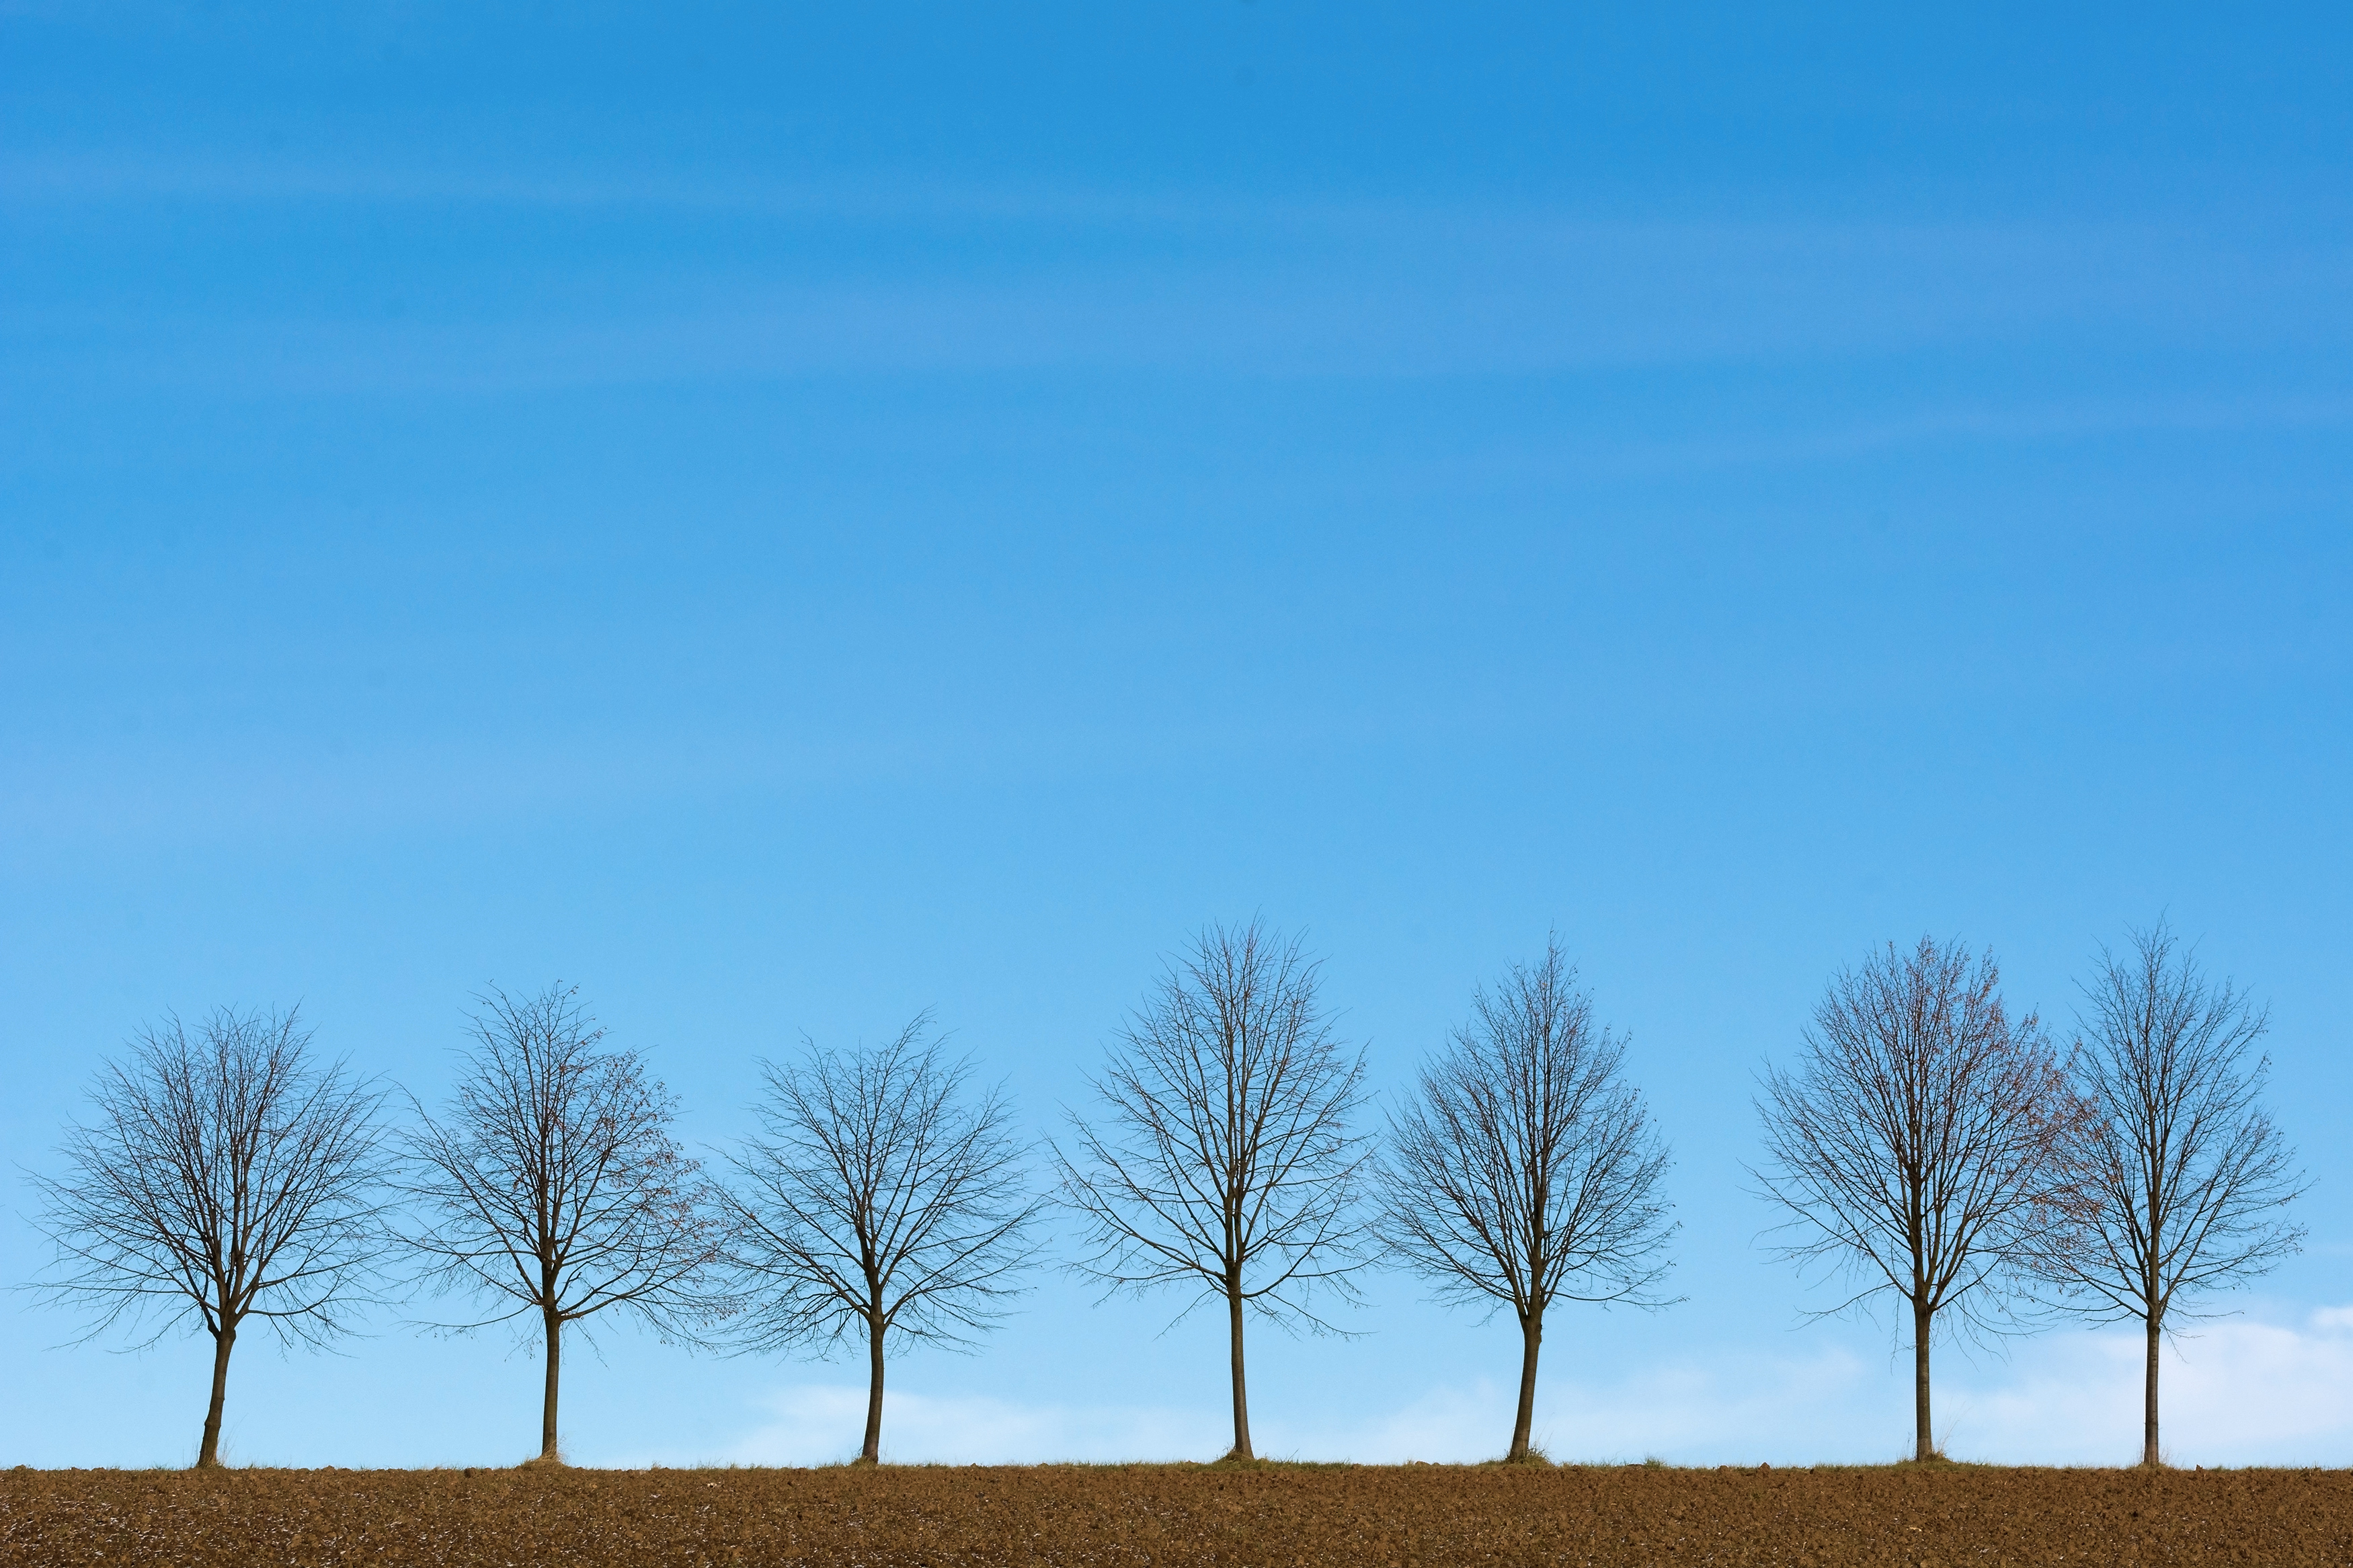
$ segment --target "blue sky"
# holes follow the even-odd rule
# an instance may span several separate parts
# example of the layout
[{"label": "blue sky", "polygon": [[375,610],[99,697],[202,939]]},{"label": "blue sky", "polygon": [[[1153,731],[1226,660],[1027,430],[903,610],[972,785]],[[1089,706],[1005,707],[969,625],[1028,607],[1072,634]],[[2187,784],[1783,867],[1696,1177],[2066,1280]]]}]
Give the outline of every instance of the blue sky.
[{"label": "blue sky", "polygon": [[[976,6],[68,5],[11,0],[0,7],[0,1016],[7,1158],[41,1170],[98,1058],[167,1010],[301,1002],[324,1047],[438,1099],[471,991],[566,980],[681,1092],[698,1144],[739,1135],[758,1057],[889,1032],[928,1005],[1046,1131],[1169,950],[1213,918],[1304,929],[1385,1092],[1502,966],[1560,931],[1675,1145],[1680,1306],[1662,1315],[1565,1313],[1548,1333],[1537,1435],[1561,1458],[1884,1459],[1908,1447],[1910,1401],[1886,1324],[1803,1321],[1825,1300],[1757,1247],[1750,1089],[1840,964],[1926,931],[1994,947],[2016,1000],[2063,1026],[2095,946],[2162,914],[2273,1008],[2276,1110],[2313,1175],[2310,1249],[2181,1349],[2168,1425],[2179,1460],[2353,1462],[2353,1168],[2336,1137],[2348,1082],[2348,589],[2353,589],[2353,250],[2347,27],[2331,9],[1738,7]],[[906,1357],[884,1444],[902,1458],[1212,1456],[1223,1422],[1217,1329],[1050,1276],[979,1357]],[[228,1414],[233,1459],[351,1464],[505,1461],[536,1442],[537,1359],[495,1340],[420,1340],[387,1313],[341,1357],[239,1350]],[[1425,1307],[1410,1279],[1377,1277],[1355,1342],[1256,1340],[1252,1408],[1264,1453],[1482,1458],[1508,1436],[1512,1331]],[[584,1462],[835,1458],[856,1447],[855,1367],[699,1360],[622,1332],[567,1363],[567,1444]],[[179,1463],[194,1454],[206,1352],[53,1350],[75,1322],[21,1294],[0,1304],[0,1461]],[[1970,1458],[2116,1461],[2137,1452],[2132,1345],[2071,1329],[1939,1366],[1947,1442]],[[24,1188],[0,1228],[6,1279],[39,1267]]]}]

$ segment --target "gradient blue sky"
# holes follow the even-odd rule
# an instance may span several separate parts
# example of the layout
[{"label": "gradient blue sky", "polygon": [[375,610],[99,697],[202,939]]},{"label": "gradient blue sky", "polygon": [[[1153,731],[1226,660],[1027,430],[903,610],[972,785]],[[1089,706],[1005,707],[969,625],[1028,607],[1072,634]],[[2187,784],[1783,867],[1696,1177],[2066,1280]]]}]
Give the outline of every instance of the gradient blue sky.
[{"label": "gradient blue sky", "polygon": [[[10,1161],[42,1169],[99,1057],[168,1010],[301,1002],[325,1047],[438,1099],[470,991],[566,979],[681,1091],[698,1143],[741,1132],[756,1057],[886,1032],[929,1005],[1045,1130],[1168,950],[1216,917],[1305,929],[1386,1091],[1502,965],[1562,933],[1675,1147],[1682,1305],[1662,1315],[1564,1311],[1548,1334],[1538,1435],[1562,1458],[1888,1458],[1908,1445],[1909,1395],[1886,1324],[1802,1322],[1824,1300],[1757,1247],[1750,1086],[1840,964],[1926,931],[1993,946],[2016,999],[2063,1024],[2093,952],[2161,913],[2273,1007],[2277,1112],[2312,1172],[2311,1247],[2177,1360],[2168,1431],[2179,1460],[2353,1462],[2348,763],[2353,384],[2353,41],[2337,7],[1311,6],[1290,0],[1108,7],[5,4],[0,25],[0,1126]],[[956,1458],[1214,1455],[1223,1428],[1218,1330],[1050,1276],[983,1355],[902,1361],[885,1452]],[[239,1349],[227,1429],[233,1459],[347,1464],[506,1461],[535,1445],[537,1357],[498,1340],[421,1341],[386,1314],[341,1357]],[[1357,1342],[1254,1342],[1261,1450],[1367,1458],[1482,1457],[1507,1436],[1512,1331],[1423,1306],[1410,1279],[1379,1276]],[[586,1463],[836,1458],[856,1447],[855,1367],[694,1359],[625,1331],[567,1363],[567,1446]],[[180,1463],[194,1452],[206,1351],[51,1350],[76,1323],[19,1294],[0,1301],[0,1463]],[[2137,1452],[2133,1343],[2071,1329],[1940,1366],[1940,1425],[1967,1457],[2112,1461]],[[38,1268],[23,1187],[0,1226],[6,1279]]]}]

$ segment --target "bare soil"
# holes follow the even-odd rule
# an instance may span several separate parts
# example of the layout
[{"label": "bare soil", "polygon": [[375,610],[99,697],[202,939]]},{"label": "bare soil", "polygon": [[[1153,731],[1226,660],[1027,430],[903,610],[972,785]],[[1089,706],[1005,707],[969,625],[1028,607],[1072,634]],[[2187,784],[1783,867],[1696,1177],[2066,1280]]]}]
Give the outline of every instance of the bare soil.
[{"label": "bare soil", "polygon": [[2353,1472],[2265,1470],[2170,1472],[1961,1467],[1829,1468],[1227,1467],[1183,1466],[595,1471],[540,1468],[465,1471],[0,1471],[0,1563],[723,1565],[1113,1564],[1140,1568],[1727,1563],[1957,1568],[1966,1564],[2353,1564]]}]

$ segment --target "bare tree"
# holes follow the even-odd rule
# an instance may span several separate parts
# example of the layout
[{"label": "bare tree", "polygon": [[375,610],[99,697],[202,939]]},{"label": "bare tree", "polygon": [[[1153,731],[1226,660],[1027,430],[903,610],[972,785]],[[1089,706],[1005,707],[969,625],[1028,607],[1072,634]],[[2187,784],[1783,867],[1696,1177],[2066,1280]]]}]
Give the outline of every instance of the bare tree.
[{"label": "bare tree", "polygon": [[1204,931],[1122,1030],[1103,1076],[1092,1082],[1107,1125],[1101,1131],[1071,1117],[1077,1160],[1056,1152],[1063,1201],[1086,1219],[1094,1253],[1076,1267],[1115,1291],[1194,1285],[1201,1291],[1178,1316],[1207,1300],[1223,1300],[1228,1312],[1234,1437],[1229,1458],[1251,1459],[1244,1352],[1245,1310],[1281,1324],[1334,1331],[1307,1304],[1318,1286],[1350,1296],[1349,1274],[1364,1262],[1352,1247],[1369,1152],[1346,1124],[1362,1102],[1363,1056],[1346,1051],[1317,1002],[1318,965],[1291,942],[1254,922],[1238,930],[1215,925]]},{"label": "bare tree", "polygon": [[1411,1268],[1436,1280],[1439,1299],[1514,1313],[1524,1339],[1520,1383],[1508,1461],[1528,1460],[1538,1359],[1546,1310],[1556,1300],[1663,1307],[1654,1288],[1672,1267],[1658,1256],[1675,1228],[1658,1189],[1670,1160],[1636,1089],[1620,1077],[1626,1042],[1594,1025],[1589,996],[1575,989],[1576,973],[1555,941],[1535,967],[1514,964],[1498,991],[1476,994],[1471,1024],[1456,1029],[1440,1056],[1422,1067],[1412,1100],[1390,1117],[1390,1155],[1383,1169],[1381,1231],[1388,1246]]},{"label": "bare tree", "polygon": [[461,1332],[514,1320],[546,1347],[541,1461],[558,1463],[558,1401],[563,1330],[610,1310],[631,1314],[666,1339],[696,1340],[702,1328],[726,1312],[726,1297],[710,1284],[724,1234],[699,1166],[671,1137],[677,1104],[634,1053],[603,1048],[604,1031],[578,1006],[576,988],[555,987],[520,1000],[493,988],[482,996],[460,1080],[440,1121],[419,1110],[406,1185],[427,1215],[412,1244],[427,1258],[427,1275],[438,1287],[487,1298],[499,1309],[484,1319],[440,1326]]},{"label": "bare tree", "polygon": [[1757,1173],[1764,1195],[1788,1211],[1799,1238],[1783,1249],[1790,1258],[1837,1264],[1861,1277],[1864,1288],[1833,1312],[1891,1291],[1911,1308],[1915,1355],[1915,1458],[1933,1458],[1929,1347],[1939,1326],[1997,1330],[2006,1321],[2001,1289],[2052,1222],[2073,1103],[2058,1060],[2032,1015],[2013,1023],[2003,1005],[1994,959],[1925,937],[1910,953],[1888,949],[1834,978],[1818,1008],[1795,1071],[1767,1068],[1759,1110],[1765,1125],[1768,1170]]},{"label": "bare tree", "polygon": [[133,1329],[142,1349],[192,1317],[214,1341],[213,1374],[196,1465],[217,1466],[228,1364],[241,1328],[259,1319],[286,1342],[322,1342],[350,1329],[348,1317],[382,1254],[379,1198],[386,1163],[375,1121],[383,1094],[350,1078],[343,1063],[314,1068],[297,1011],[241,1014],[223,1007],[191,1033],[177,1017],[134,1038],[126,1059],[103,1063],[91,1094],[95,1121],[70,1127],[61,1149],[64,1174],[31,1178],[45,1201],[45,1230],[55,1248],[55,1277],[34,1287],[54,1300],[95,1309],[91,1338],[121,1323]]},{"label": "bare tree", "polygon": [[2266,1014],[2227,982],[2210,983],[2162,923],[2136,936],[2128,955],[2103,950],[2080,1021],[2073,1074],[2089,1112],[2075,1127],[2069,1152],[2082,1197],[2081,1222],[2043,1248],[2038,1259],[2066,1306],[2098,1321],[2139,1321],[2146,1332],[2143,1464],[2160,1465],[2158,1386],[2160,1339],[2177,1319],[2196,1316],[2187,1300],[2257,1277],[2299,1249],[2304,1235],[2281,1211],[2305,1190],[2286,1143],[2259,1102],[2269,1060],[2250,1056],[2267,1026]]},{"label": "bare tree", "polygon": [[871,1388],[860,1462],[879,1463],[887,1342],[927,1342],[965,1349],[1005,1315],[1004,1302],[1020,1290],[1018,1277],[1035,1254],[1027,1234],[1042,1203],[1025,1188],[1022,1145],[1012,1133],[1010,1109],[997,1091],[968,1098],[969,1063],[946,1058],[924,1013],[884,1046],[838,1053],[807,1044],[800,1061],[787,1068],[761,1064],[767,1094],[756,1110],[765,1136],[749,1139],[732,1161],[744,1184],[728,1198],[734,1223],[733,1256],[751,1311],[742,1340],[748,1349],[768,1350],[811,1342],[831,1346],[858,1332],[867,1342]]}]

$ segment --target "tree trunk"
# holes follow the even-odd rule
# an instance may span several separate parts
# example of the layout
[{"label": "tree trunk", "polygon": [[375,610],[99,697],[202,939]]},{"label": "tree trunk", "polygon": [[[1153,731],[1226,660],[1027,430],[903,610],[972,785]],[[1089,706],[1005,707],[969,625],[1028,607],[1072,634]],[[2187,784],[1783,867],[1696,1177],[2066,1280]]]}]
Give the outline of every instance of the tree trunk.
[{"label": "tree trunk", "polygon": [[1524,1345],[1520,1384],[1514,1430],[1507,1462],[1524,1461],[1529,1458],[1532,1428],[1533,1408],[1542,1330],[1542,1317],[1540,1311],[1527,1315],[1523,1321]]},{"label": "tree trunk", "polygon": [[870,1394],[860,1458],[862,1464],[879,1464],[879,1450],[885,1383],[885,1360],[883,1326],[870,1318],[868,1325],[870,1344]]},{"label": "tree trunk", "polygon": [[1229,1310],[1230,1353],[1234,1439],[1229,1458],[1244,1460],[1254,1458],[1250,1434],[1246,1387],[1244,1349],[1243,1300],[1237,1280],[1229,1279],[1227,1288]]},{"label": "tree trunk", "polygon": [[544,1310],[543,1322],[547,1351],[546,1355],[543,1417],[543,1443],[540,1458],[544,1462],[560,1462],[558,1437],[558,1407],[560,1361],[560,1339],[563,1324],[561,1317],[553,1310]]},{"label": "tree trunk", "polygon": [[1936,1457],[1933,1442],[1931,1411],[1930,1352],[1933,1310],[1915,1302],[1915,1460],[1927,1461]]},{"label": "tree trunk", "polygon": [[2161,1320],[2152,1315],[2146,1321],[2147,1334],[2145,1381],[2145,1421],[2143,1465],[2154,1468],[2161,1464],[2159,1447],[2159,1363]]},{"label": "tree trunk", "polygon": [[224,1410],[227,1375],[236,1334],[235,1328],[225,1328],[215,1332],[216,1347],[209,1400],[196,1464],[197,1468],[216,1468],[220,1464],[218,1451]]}]

